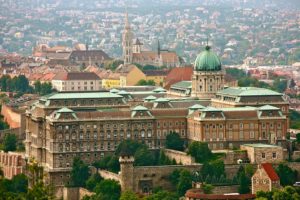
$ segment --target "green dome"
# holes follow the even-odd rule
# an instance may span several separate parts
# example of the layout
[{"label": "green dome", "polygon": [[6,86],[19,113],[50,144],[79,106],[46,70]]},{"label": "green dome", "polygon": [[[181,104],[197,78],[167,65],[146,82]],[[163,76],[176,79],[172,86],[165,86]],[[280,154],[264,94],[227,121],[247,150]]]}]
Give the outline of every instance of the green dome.
[{"label": "green dome", "polygon": [[220,71],[221,69],[221,62],[218,56],[213,52],[211,50],[209,46],[206,46],[205,51],[201,52],[197,57],[194,64],[196,72],[197,71]]}]

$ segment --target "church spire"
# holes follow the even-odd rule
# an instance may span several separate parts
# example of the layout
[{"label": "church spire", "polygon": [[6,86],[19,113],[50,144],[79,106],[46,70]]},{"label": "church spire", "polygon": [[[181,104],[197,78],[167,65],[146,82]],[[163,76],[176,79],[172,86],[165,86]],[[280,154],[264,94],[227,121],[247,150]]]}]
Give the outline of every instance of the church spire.
[{"label": "church spire", "polygon": [[129,21],[127,8],[126,7],[125,18],[125,29],[128,30],[130,29],[130,25]]},{"label": "church spire", "polygon": [[133,32],[132,34],[129,22],[127,9],[126,8],[125,19],[125,25],[124,30],[122,36],[122,40],[123,54],[124,64],[130,64],[132,63],[133,53],[133,44],[132,46],[133,38]]}]

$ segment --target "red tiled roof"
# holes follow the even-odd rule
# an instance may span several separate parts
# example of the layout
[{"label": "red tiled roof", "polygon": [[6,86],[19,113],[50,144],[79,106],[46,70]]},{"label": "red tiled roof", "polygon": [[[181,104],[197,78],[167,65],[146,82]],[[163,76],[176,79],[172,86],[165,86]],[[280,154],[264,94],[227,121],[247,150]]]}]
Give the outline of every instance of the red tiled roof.
[{"label": "red tiled roof", "polygon": [[99,76],[96,74],[92,72],[69,72],[65,73],[59,73],[52,79],[55,80],[100,80]]},{"label": "red tiled roof", "polygon": [[171,85],[181,81],[190,81],[192,77],[193,71],[193,67],[175,67],[177,68],[173,68],[168,74],[165,79],[165,88],[168,89]]},{"label": "red tiled roof", "polygon": [[279,177],[270,163],[262,163],[261,165],[266,172],[269,177],[271,180],[272,181],[278,181],[279,179]]}]

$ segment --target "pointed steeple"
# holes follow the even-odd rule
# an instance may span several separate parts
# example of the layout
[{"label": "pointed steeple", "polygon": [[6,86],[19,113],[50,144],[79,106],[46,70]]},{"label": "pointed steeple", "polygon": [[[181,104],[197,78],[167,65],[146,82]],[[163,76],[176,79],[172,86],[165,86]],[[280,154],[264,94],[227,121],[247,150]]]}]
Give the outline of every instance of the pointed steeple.
[{"label": "pointed steeple", "polygon": [[124,64],[130,64],[132,63],[133,51],[133,37],[134,37],[132,32],[130,26],[129,22],[127,9],[126,8],[125,19],[125,25],[124,30],[122,36],[122,42],[123,52]]},{"label": "pointed steeple", "polygon": [[128,15],[127,9],[126,8],[125,17],[125,29],[128,30],[130,29],[130,25]]}]

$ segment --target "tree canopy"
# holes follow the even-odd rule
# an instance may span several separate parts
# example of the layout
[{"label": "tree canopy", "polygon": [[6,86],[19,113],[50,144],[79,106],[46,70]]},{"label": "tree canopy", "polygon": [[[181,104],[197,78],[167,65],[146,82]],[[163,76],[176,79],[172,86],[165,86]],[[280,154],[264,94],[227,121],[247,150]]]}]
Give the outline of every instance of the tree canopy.
[{"label": "tree canopy", "polygon": [[275,169],[277,173],[280,178],[280,184],[283,186],[293,185],[297,179],[297,171],[293,170],[285,164],[279,164],[277,168]]},{"label": "tree canopy", "polygon": [[155,86],[155,84],[154,80],[147,80],[141,79],[141,81],[140,79],[136,85],[139,86]]},{"label": "tree canopy", "polygon": [[73,163],[71,173],[71,186],[76,187],[84,187],[86,182],[88,179],[90,175],[88,165],[83,162],[79,157],[75,157],[73,161]]},{"label": "tree canopy", "polygon": [[193,141],[188,147],[188,154],[189,154],[193,157],[194,157],[196,162],[201,163],[208,161],[211,158],[212,154],[211,150],[208,148],[208,144],[204,142]]},{"label": "tree canopy", "polygon": [[175,150],[182,151],[184,150],[184,141],[180,136],[178,133],[174,132],[173,132],[169,134],[168,134],[166,138],[166,148]]},{"label": "tree canopy", "polygon": [[3,150],[6,152],[11,151],[15,151],[17,148],[17,138],[15,134],[6,134],[4,138],[3,145]]}]

